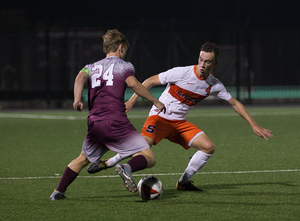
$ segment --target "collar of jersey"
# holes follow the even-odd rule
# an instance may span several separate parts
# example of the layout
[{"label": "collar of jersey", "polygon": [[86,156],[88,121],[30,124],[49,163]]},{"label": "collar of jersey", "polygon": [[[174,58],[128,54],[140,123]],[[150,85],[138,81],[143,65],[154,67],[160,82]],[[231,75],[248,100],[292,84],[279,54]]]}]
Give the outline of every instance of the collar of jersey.
[{"label": "collar of jersey", "polygon": [[202,78],[197,75],[196,68],[197,65],[195,65],[194,68],[194,72],[196,76],[199,80],[205,80],[209,77],[210,73],[208,75],[206,78]]}]

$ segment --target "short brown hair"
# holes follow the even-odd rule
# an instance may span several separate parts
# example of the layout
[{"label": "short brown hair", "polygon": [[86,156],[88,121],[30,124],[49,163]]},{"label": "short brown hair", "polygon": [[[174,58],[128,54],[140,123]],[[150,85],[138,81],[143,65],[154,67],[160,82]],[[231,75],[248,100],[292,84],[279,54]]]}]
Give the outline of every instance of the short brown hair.
[{"label": "short brown hair", "polygon": [[127,50],[129,47],[129,43],[126,37],[120,32],[116,29],[112,29],[114,30],[109,30],[102,36],[103,40],[103,52],[107,54],[107,53],[112,52],[116,52],[118,48],[121,43]]},{"label": "short brown hair", "polygon": [[215,60],[219,59],[218,58],[219,52],[218,46],[216,44],[207,42],[201,46],[201,51],[208,52],[213,52],[215,55]]}]

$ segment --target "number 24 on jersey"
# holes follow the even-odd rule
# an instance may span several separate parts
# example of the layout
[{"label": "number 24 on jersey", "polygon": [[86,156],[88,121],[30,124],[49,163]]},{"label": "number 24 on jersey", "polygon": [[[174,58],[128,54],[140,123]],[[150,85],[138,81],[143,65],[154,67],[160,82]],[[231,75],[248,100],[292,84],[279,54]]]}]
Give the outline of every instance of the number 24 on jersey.
[{"label": "number 24 on jersey", "polygon": [[106,80],[106,86],[113,86],[113,69],[115,64],[111,64],[105,72],[103,74],[103,67],[100,63],[100,65],[97,65],[92,68],[91,83],[91,87],[93,88],[101,86],[101,75],[103,80]]}]

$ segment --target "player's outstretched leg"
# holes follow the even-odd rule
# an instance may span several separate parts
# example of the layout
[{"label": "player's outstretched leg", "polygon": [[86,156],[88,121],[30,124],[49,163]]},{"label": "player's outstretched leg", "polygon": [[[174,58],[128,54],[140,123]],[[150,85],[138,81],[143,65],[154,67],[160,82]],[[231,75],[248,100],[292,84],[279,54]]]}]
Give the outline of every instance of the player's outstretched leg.
[{"label": "player's outstretched leg", "polygon": [[116,171],[122,178],[125,184],[125,185],[130,192],[135,193],[137,191],[137,187],[135,182],[127,166],[125,165],[117,164],[116,167]]},{"label": "player's outstretched leg", "polygon": [[190,161],[187,168],[186,167],[185,171],[180,178],[176,185],[176,189],[178,190],[189,191],[202,191],[202,190],[193,185],[193,181],[191,181],[192,176],[203,167],[211,156],[211,154],[207,154],[202,151],[198,150],[193,156]]},{"label": "player's outstretched leg", "polygon": [[78,158],[74,159],[66,168],[58,185],[50,197],[50,200],[59,200],[64,199],[66,198],[64,194],[66,191],[69,185],[75,180],[82,168],[84,168],[89,162],[83,152],[82,151]]}]

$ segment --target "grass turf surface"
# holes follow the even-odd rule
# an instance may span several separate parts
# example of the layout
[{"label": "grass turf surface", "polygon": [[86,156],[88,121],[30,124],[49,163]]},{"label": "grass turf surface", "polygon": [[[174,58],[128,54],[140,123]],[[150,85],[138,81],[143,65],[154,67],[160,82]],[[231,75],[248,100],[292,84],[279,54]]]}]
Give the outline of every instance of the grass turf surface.
[{"label": "grass turf surface", "polygon": [[[65,111],[0,112],[0,191],[0,220],[106,220],[250,220],[300,220],[300,179],[299,148],[300,108],[247,108],[259,125],[273,131],[274,138],[268,141],[256,136],[249,125],[231,109],[225,108],[215,109],[193,109],[186,119],[203,129],[216,145],[216,151],[211,159],[193,178],[195,185],[203,189],[202,193],[182,192],[175,190],[175,185],[196,149],[186,150],[166,140],[152,147],[157,160],[155,167],[135,173],[136,182],[146,174],[153,174],[163,182],[164,192],[160,199],[146,202],[142,201],[138,194],[132,194],[125,187],[121,179],[112,168],[90,176],[84,168],[79,177],[71,184],[66,193],[68,199],[59,201],[49,201],[49,196],[57,185],[64,170],[69,162],[79,155],[86,132],[86,120],[87,112]],[[133,110],[127,114],[131,122],[140,131],[149,110]],[[115,155],[111,152],[104,157]]]}]

